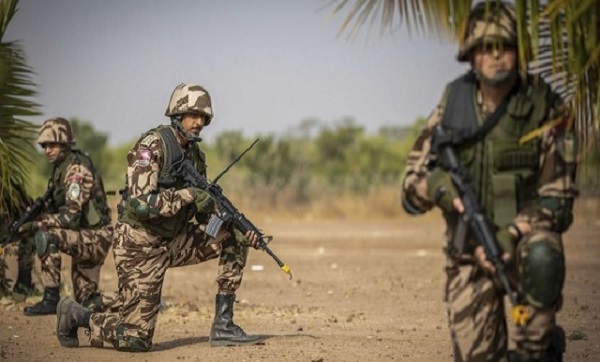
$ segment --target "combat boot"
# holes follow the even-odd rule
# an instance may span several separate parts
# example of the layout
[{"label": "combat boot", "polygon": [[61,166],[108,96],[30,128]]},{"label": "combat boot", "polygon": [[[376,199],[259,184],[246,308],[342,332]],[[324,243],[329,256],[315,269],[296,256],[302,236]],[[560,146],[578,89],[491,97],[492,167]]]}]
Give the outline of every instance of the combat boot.
[{"label": "combat boot", "polygon": [[566,350],[566,337],[564,329],[560,325],[556,325],[552,333],[551,342],[546,351],[546,360],[549,362],[562,362],[564,354]]},{"label": "combat boot", "polygon": [[40,293],[36,288],[32,280],[32,268],[26,268],[24,269],[19,269],[19,273],[18,276],[17,281],[14,288],[14,292],[20,294],[27,296],[35,295],[39,295]]},{"label": "combat boot", "polygon": [[92,311],[82,306],[70,298],[62,298],[58,304],[57,311],[57,319],[56,334],[60,344],[64,347],[73,348],[79,346],[78,336],[77,331],[79,327],[90,329],[90,318]]},{"label": "combat boot", "polygon": [[260,343],[264,340],[264,337],[254,335],[247,335],[242,328],[236,325],[233,321],[233,306],[235,299],[235,294],[217,294],[216,298],[215,317],[210,332],[209,342],[211,346],[225,346],[248,345]]},{"label": "combat boot", "polygon": [[48,315],[55,314],[58,302],[60,298],[59,295],[59,287],[53,288],[45,288],[43,298],[41,301],[30,307],[26,307],[24,310],[24,314],[28,316]]}]

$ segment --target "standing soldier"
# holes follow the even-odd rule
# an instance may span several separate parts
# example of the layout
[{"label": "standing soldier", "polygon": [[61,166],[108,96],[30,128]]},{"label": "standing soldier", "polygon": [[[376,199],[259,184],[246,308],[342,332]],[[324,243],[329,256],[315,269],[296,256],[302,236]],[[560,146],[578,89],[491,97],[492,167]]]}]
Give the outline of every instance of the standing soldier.
[{"label": "standing soldier", "polygon": [[[403,186],[403,206],[409,214],[421,214],[438,205],[446,222],[447,255],[445,299],[456,361],[506,360],[508,354],[511,361],[561,360],[561,353],[555,350],[551,342],[556,327],[556,314],[561,306],[565,267],[561,234],[567,230],[572,221],[572,205],[577,192],[574,182],[576,159],[573,135],[565,131],[569,115],[564,102],[542,80],[536,81],[529,75],[522,77],[517,66],[517,39],[514,6],[506,2],[478,3],[472,11],[458,54],[458,61],[470,63],[472,69],[447,86],[441,101],[429,119],[427,127],[418,138],[408,159]],[[462,165],[468,172],[477,198],[497,232],[496,237],[515,276],[518,303],[524,305],[529,317],[524,325],[516,328],[510,335],[516,349],[507,354],[507,327],[504,313],[503,294],[495,282],[491,265],[483,249],[469,232],[460,232],[464,206],[448,173],[440,167],[433,130],[439,125],[445,129]]]},{"label": "standing soldier", "polygon": [[97,346],[105,341],[121,351],[145,352],[151,348],[164,278],[168,268],[184,266],[219,258],[215,317],[209,336],[211,346],[257,344],[263,337],[248,335],[232,321],[235,293],[241,284],[249,243],[256,248],[258,239],[253,232],[236,237],[231,227],[222,228],[214,240],[203,231],[203,226],[216,208],[211,197],[201,189],[187,186],[175,167],[182,158],[189,159],[200,173],[206,177],[205,157],[199,146],[199,133],[212,121],[213,113],[210,95],[202,86],[195,84],[179,84],[173,92],[165,114],[171,119],[171,126],[160,126],[145,133],[128,154],[127,184],[119,210],[119,218],[115,228],[113,247],[122,304],[118,314],[94,313],[69,299],[61,300],[57,312],[57,337],[62,346],[78,347],[77,327],[91,328],[91,344]]},{"label": "standing soldier", "polygon": [[103,301],[98,289],[100,270],[111,244],[112,230],[110,213],[102,180],[89,157],[72,147],[75,143],[70,123],[65,118],[52,118],[43,123],[37,141],[41,146],[53,168],[48,187],[53,188],[47,209],[34,221],[24,224],[20,230],[24,232],[35,232],[35,241],[37,254],[41,261],[42,282],[44,286],[44,295],[42,301],[25,309],[24,314],[30,316],[55,314],[59,299],[59,290],[61,278],[61,252],[70,255],[72,259],[71,272],[74,296],[77,301],[95,310],[101,309],[116,302],[115,298]]}]

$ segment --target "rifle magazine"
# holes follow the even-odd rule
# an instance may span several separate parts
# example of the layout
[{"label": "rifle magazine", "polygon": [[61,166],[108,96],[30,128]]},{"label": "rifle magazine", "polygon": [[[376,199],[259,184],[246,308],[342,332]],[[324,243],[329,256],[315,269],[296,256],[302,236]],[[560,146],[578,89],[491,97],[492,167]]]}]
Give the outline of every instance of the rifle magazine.
[{"label": "rifle magazine", "polygon": [[210,219],[207,225],[206,230],[206,234],[213,238],[216,238],[224,222],[220,217],[214,214],[213,214]]}]

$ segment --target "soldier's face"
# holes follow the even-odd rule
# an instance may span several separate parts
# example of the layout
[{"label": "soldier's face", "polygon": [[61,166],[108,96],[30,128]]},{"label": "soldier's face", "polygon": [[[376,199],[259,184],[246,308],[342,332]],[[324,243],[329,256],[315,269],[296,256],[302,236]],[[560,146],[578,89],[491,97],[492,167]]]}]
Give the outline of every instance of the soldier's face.
[{"label": "soldier's face", "polygon": [[500,84],[508,80],[512,74],[514,74],[516,70],[516,50],[514,47],[506,45],[483,45],[474,49],[473,56],[473,65],[477,73],[481,80],[489,84],[494,85]]},{"label": "soldier's face", "polygon": [[197,113],[185,113],[182,118],[181,124],[184,129],[195,137],[198,137],[206,123],[206,119],[205,116]]},{"label": "soldier's face", "polygon": [[44,151],[49,162],[52,163],[56,162],[60,158],[62,151],[62,145],[58,143],[45,143],[45,144],[41,146],[43,147]]}]

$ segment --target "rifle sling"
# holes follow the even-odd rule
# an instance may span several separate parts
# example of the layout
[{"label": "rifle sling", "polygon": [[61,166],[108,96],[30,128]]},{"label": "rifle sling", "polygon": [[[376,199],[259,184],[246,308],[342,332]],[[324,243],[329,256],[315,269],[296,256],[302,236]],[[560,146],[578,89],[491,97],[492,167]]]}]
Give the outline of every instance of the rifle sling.
[{"label": "rifle sling", "polygon": [[[471,102],[472,93],[475,86],[473,74],[468,74],[462,81],[453,83],[441,123],[448,132],[446,132],[447,137],[435,141],[436,145],[449,143],[453,145],[459,145],[473,142],[477,142],[483,139],[498,123],[507,110],[511,95],[515,93],[520,87],[520,81],[517,81],[511,90],[497,107],[493,113],[486,118],[480,127],[475,127],[475,113],[474,106]],[[468,102],[472,104],[465,105]]]}]

